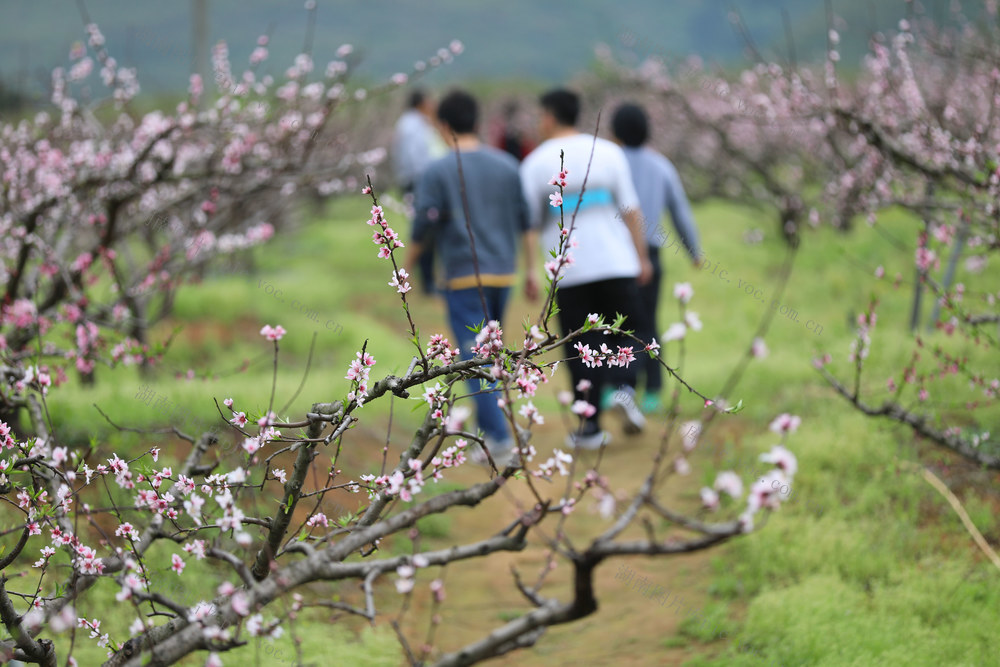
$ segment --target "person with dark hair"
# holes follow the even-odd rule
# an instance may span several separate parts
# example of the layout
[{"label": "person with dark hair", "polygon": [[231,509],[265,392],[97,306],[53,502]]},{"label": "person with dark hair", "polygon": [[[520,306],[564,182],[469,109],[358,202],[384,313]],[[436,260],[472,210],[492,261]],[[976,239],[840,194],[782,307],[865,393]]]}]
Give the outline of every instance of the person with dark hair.
[{"label": "person with dark hair", "polygon": [[422,110],[423,106],[429,99],[427,93],[422,89],[417,88],[411,91],[408,101],[408,108]]},{"label": "person with dark hair", "polygon": [[[563,336],[583,326],[591,314],[603,315],[606,322],[613,322],[617,313],[626,316],[625,329],[638,327],[641,309],[638,288],[652,277],[652,268],[640,226],[639,202],[624,154],[615,143],[575,130],[580,110],[579,96],[568,90],[549,91],[540,98],[539,135],[545,139],[521,164],[521,176],[532,227],[540,230],[544,250],[558,247],[560,236],[558,207],[549,206],[553,176],[560,173],[560,151],[564,156],[565,176],[556,180],[567,180],[562,201],[567,232],[573,212],[577,211],[570,240],[578,244],[571,252],[573,260],[559,280],[556,298]],[[576,347],[579,342],[597,352],[605,345],[614,350],[616,345],[634,347],[634,343],[622,336],[606,336],[601,332],[589,331],[567,342],[566,347],[576,400],[594,404],[594,413],[585,419],[580,431],[567,436],[567,446],[596,449],[610,442],[610,435],[600,427],[601,404],[599,399],[606,384],[617,390],[612,408],[623,418],[626,433],[638,433],[645,425],[645,419],[635,400],[636,364],[594,367],[583,362]],[[585,191],[581,188],[589,167]],[[634,356],[644,354],[640,348]]]},{"label": "person with dark hair", "polygon": [[[516,160],[502,151],[482,143],[477,135],[478,103],[465,91],[455,90],[441,100],[437,112],[441,133],[452,150],[451,154],[432,162],[418,180],[416,189],[414,231],[406,258],[408,269],[425,248],[429,234],[433,231],[445,276],[444,298],[456,344],[463,359],[471,358],[476,335],[470,328],[502,321],[510,290],[517,277],[517,245],[523,239],[526,266],[534,266],[536,240],[528,227],[527,208],[521,188]],[[479,380],[469,382],[476,403],[478,424],[493,460],[500,466],[514,461],[514,440],[493,392],[481,389]],[[524,290],[530,301],[537,298],[539,286],[536,275],[529,269]],[[485,462],[485,456],[476,450],[474,460]]]},{"label": "person with dark hair", "polygon": [[[408,99],[408,107],[396,123],[392,144],[392,155],[396,181],[403,192],[405,198],[411,198],[418,178],[432,160],[444,154],[446,149],[433,125],[434,106],[432,98],[423,89],[414,89]],[[421,257],[419,263],[423,290],[427,295],[435,292],[432,249],[428,248],[427,252]]]},{"label": "person with dark hair", "polygon": [[[664,210],[669,211],[673,227],[696,266],[700,255],[698,236],[689,203],[677,171],[672,163],[664,156],[645,145],[649,137],[649,122],[646,112],[637,104],[625,103],[616,110],[612,119],[612,129],[617,142],[622,144],[639,200],[648,252],[653,269],[653,279],[648,283],[640,287],[643,317],[636,334],[644,340],[650,340],[657,335],[657,310],[663,271],[661,260],[661,250],[669,233],[664,233],[661,222]],[[662,371],[658,361],[644,354],[639,369],[645,380],[645,391],[640,406],[647,414],[661,409]],[[668,248],[673,246],[675,256],[680,246],[675,238]],[[612,397],[608,394],[601,399],[610,402]]]},{"label": "person with dark hair", "polygon": [[438,106],[437,117],[442,124],[443,134],[446,139],[454,139],[449,134],[460,135],[475,135],[478,113],[478,104],[472,96],[460,90],[455,90],[445,97]]},{"label": "person with dark hair", "polygon": [[[575,129],[580,111],[580,103],[579,96],[574,92],[563,89],[554,89],[540,96],[540,104],[544,112],[548,114],[557,126],[561,128],[569,128],[575,134],[579,134]],[[552,123],[546,123],[551,129]],[[542,122],[547,122],[543,117]]]}]

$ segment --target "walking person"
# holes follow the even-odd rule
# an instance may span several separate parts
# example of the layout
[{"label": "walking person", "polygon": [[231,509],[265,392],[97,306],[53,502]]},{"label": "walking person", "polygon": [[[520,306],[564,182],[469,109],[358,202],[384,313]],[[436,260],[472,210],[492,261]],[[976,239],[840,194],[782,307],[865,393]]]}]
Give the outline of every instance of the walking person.
[{"label": "walking person", "polygon": [[[603,316],[610,323],[618,312],[627,317],[625,328],[635,328],[640,320],[639,285],[647,283],[652,275],[647,246],[640,227],[639,202],[624,153],[615,143],[576,130],[581,105],[577,93],[559,88],[542,95],[539,134],[544,141],[523,161],[520,170],[532,228],[539,229],[544,251],[557,247],[560,233],[558,226],[559,209],[549,206],[552,176],[560,171],[560,150],[563,154],[569,183],[564,190],[563,203],[568,228],[570,215],[577,208],[573,237],[579,244],[572,251],[574,262],[566,268],[556,293],[559,322],[564,335],[582,326],[592,312]],[[611,406],[622,416],[625,433],[638,433],[646,422],[635,401],[636,363],[623,367],[586,367],[574,346],[579,342],[597,351],[603,343],[615,350],[615,345],[634,346],[627,338],[591,331],[567,342],[566,347],[575,398],[594,404],[595,412],[586,418],[580,430],[567,436],[567,446],[594,450],[610,442],[610,434],[599,426],[602,409],[599,398],[605,385],[616,389]],[[581,196],[581,187],[589,166],[587,185]]]},{"label": "walking person", "polygon": [[[686,251],[697,267],[700,254],[698,235],[689,203],[676,168],[665,156],[646,146],[649,136],[649,123],[647,113],[639,105],[629,103],[619,106],[612,118],[612,129],[617,143],[623,146],[639,201],[648,253],[653,269],[653,278],[639,289],[642,305],[641,318],[636,335],[647,342],[657,335],[657,310],[663,273],[661,253],[670,234],[664,232],[661,222],[664,211],[668,211],[674,228]],[[643,355],[639,361],[639,376],[645,380],[645,389],[640,406],[646,415],[662,409],[660,398],[663,382],[659,360]],[[676,236],[666,248],[673,247],[675,256],[681,246]]]},{"label": "walking person", "polygon": [[[434,104],[432,98],[421,88],[412,92],[409,98],[407,110],[402,114],[395,125],[392,143],[392,155],[396,181],[403,193],[404,199],[412,199],[417,181],[422,173],[433,160],[443,155],[446,149],[434,126]],[[425,253],[419,259],[419,264],[422,289],[425,294],[434,294],[435,284],[433,265],[433,244],[429,243]]]},{"label": "walking person", "polygon": [[[406,259],[409,268],[426,247],[430,234],[434,235],[445,278],[444,298],[450,323],[463,360],[471,358],[476,335],[469,328],[495,320],[502,322],[511,287],[517,281],[517,243],[523,242],[526,267],[533,267],[537,240],[528,227],[527,208],[521,188],[516,159],[502,151],[482,143],[478,136],[478,105],[472,95],[456,89],[441,100],[437,112],[443,135],[451,148],[451,153],[431,163],[417,182],[413,236]],[[499,467],[513,461],[514,440],[494,392],[480,389],[480,381],[469,381],[476,403],[478,424],[491,455]],[[530,301],[538,297],[538,281],[533,271],[528,271],[524,290]],[[469,236],[469,227],[474,240],[475,258]],[[468,229],[464,201],[468,206]]]}]

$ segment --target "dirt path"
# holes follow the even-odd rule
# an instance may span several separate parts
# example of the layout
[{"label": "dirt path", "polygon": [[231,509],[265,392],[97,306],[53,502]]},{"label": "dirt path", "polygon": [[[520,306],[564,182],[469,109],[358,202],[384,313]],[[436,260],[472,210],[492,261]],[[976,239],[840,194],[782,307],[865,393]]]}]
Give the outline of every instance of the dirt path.
[{"label": "dirt path", "polygon": [[[690,649],[666,647],[686,615],[705,606],[710,559],[719,552],[715,550],[680,556],[616,558],[605,563],[595,573],[599,609],[595,614],[573,623],[547,630],[534,647],[497,660],[492,664],[537,666],[611,664],[629,666],[680,664],[692,655]],[[450,565],[445,573],[447,599],[441,610],[443,632],[437,633],[436,649],[450,652],[479,639],[532,607],[513,584],[512,569],[516,569],[525,583],[533,586],[545,564],[548,551],[543,536],[532,531],[527,549],[518,553],[503,553]],[[424,541],[423,549],[470,543],[494,535],[535,502],[525,481],[513,481],[496,496],[475,509],[459,507],[447,514],[451,523],[448,537]],[[610,414],[604,422],[614,438],[601,463],[601,473],[609,478],[613,489],[624,497],[637,489],[648,470],[665,421],[653,420],[643,435],[627,437]],[[385,424],[365,422],[355,430],[337,465],[344,471],[377,470],[380,466]],[[597,514],[595,500],[589,496],[576,509],[565,526],[576,548],[583,548],[611,524]],[[695,472],[686,478],[672,477],[660,496],[668,506],[690,512],[697,508],[698,466],[707,456],[697,453],[690,459]],[[554,448],[561,448],[568,427],[557,414],[546,414],[547,423],[535,429],[532,443],[538,451],[534,466],[548,458]],[[420,323],[422,332],[447,331],[441,302],[419,297],[413,303],[414,319]],[[414,608],[403,623],[409,641],[419,643],[425,636],[429,615],[427,590],[414,598]],[[571,596],[570,569],[561,558],[539,593],[566,602]],[[380,611],[394,619],[401,599],[392,588],[393,576],[379,582]],[[485,469],[469,464],[447,476],[449,480],[466,486],[489,478]],[[642,595],[635,587],[642,577],[671,594],[666,604]],[[542,493],[557,502],[565,493],[566,478],[557,476],[552,482],[536,481]],[[565,369],[538,392],[552,398],[570,385]],[[530,312],[516,299],[507,320],[507,329],[514,333]],[[353,510],[364,498],[338,491],[327,500]],[[650,516],[658,538],[684,535]],[[332,452],[324,452],[313,470],[327,470]],[[597,453],[584,452],[579,465],[588,467],[596,463]],[[550,536],[558,522],[551,516],[543,525],[544,537]],[[641,528],[628,531],[618,539],[644,538]],[[306,491],[324,484],[315,474],[306,481]],[[209,333],[194,326],[193,338],[224,333],[224,329]],[[630,583],[614,578],[622,570],[632,573]],[[278,462],[290,469],[294,455],[288,453]],[[296,508],[301,520],[313,505]],[[395,446],[388,459],[395,462],[399,450]],[[684,611],[672,605],[680,598]],[[398,312],[388,310],[386,316],[399,317]],[[345,599],[353,597],[352,591],[344,590]],[[397,443],[402,433],[395,431],[394,439]]]},{"label": "dirt path", "polygon": [[[692,655],[688,649],[665,647],[664,641],[674,636],[686,612],[670,606],[678,597],[686,610],[700,610],[705,604],[710,560],[718,550],[687,555],[655,558],[637,557],[614,559],[603,564],[596,573],[599,611],[577,622],[548,630],[533,649],[523,650],[494,662],[509,665],[675,665]],[[439,634],[437,646],[452,651],[479,638],[532,607],[514,586],[511,568],[516,568],[524,582],[533,585],[545,565],[547,550],[542,537],[532,532],[529,547],[519,553],[504,553],[450,565],[445,575],[448,598],[441,612],[445,632]],[[662,419],[652,422],[646,432],[636,437],[625,436],[610,414],[604,422],[614,439],[601,464],[601,473],[607,476],[616,491],[634,492],[647,472],[664,423]],[[525,482],[514,482],[476,509],[458,508],[452,512],[451,539],[464,544],[490,536],[519,516],[518,507],[531,507],[535,502]],[[589,496],[572,514],[566,528],[576,547],[582,548],[611,524],[597,514],[595,501]],[[685,478],[672,477],[660,497],[671,507],[693,511],[697,506],[699,455],[691,460],[695,472]],[[547,415],[547,422],[536,430],[532,442],[538,451],[535,464],[549,457],[553,448],[561,448],[567,429],[556,415]],[[564,601],[571,599],[570,568],[562,561],[548,577],[540,594]],[[644,595],[615,576],[624,565],[633,572],[633,583],[644,576],[673,595],[665,605]],[[469,466],[449,477],[455,481],[469,484],[488,477],[485,469]],[[428,332],[427,320],[442,314],[439,304],[417,303],[415,310]],[[539,391],[552,395],[568,387],[568,374],[562,373]],[[553,484],[538,482],[557,502],[565,490],[565,478],[557,477]],[[658,538],[681,534],[652,518]],[[521,322],[529,314],[515,305],[507,322]],[[411,626],[409,637],[422,637],[427,625]],[[596,453],[586,452],[581,461],[588,466],[596,462]],[[543,525],[547,537],[557,524],[554,516]],[[627,539],[644,537],[641,528],[622,535]]]}]

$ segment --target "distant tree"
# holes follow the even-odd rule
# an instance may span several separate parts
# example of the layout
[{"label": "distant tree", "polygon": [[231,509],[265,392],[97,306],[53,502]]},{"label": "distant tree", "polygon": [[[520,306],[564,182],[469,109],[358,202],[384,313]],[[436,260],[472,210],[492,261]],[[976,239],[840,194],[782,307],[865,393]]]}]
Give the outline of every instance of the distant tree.
[{"label": "distant tree", "polygon": [[[678,74],[662,61],[650,60],[633,69],[619,65],[609,53],[604,54],[608,69],[617,73],[616,95],[642,93],[656,115],[659,144],[695,183],[706,184],[711,194],[778,211],[781,232],[795,245],[805,224],[830,224],[846,231],[857,218],[877,229],[880,216],[890,210],[908,210],[916,223],[912,234],[914,289],[910,325],[916,332],[914,349],[903,367],[871,386],[867,363],[880,302],[889,296],[873,297],[857,320],[857,337],[848,354],[854,378],[840,381],[828,367],[833,358],[826,353],[815,363],[832,388],[864,414],[904,424],[918,436],[990,468],[1000,469],[1000,422],[996,419],[1000,387],[1000,294],[995,266],[1000,245],[1000,42],[996,3],[986,3],[984,20],[972,22],[955,9],[950,21],[959,27],[943,27],[915,10],[893,36],[875,35],[860,75],[847,78],[839,73],[839,32],[829,29],[826,62],[818,69],[761,63],[729,80],[703,73],[696,62]],[[925,320],[920,306],[925,292],[935,300],[929,323],[935,334],[919,331]],[[883,280],[885,270],[872,267],[872,280]]]},{"label": "distant tree", "polygon": [[[318,78],[313,75],[313,59],[304,53],[297,57],[282,85],[254,73],[268,55],[266,36],[259,39],[246,72],[234,74],[223,42],[212,53],[216,94],[210,94],[200,76],[192,74],[188,98],[169,111],[156,110],[140,116],[131,106],[140,86],[135,70],[118,66],[96,25],[89,24],[87,44],[79,43],[70,52],[71,65],[52,72],[52,105],[29,120],[0,126],[0,145],[6,174],[0,196],[0,351],[6,380],[61,383],[71,367],[89,379],[98,365],[155,363],[163,348],[148,339],[149,328],[170,313],[177,288],[222,256],[234,255],[265,242],[286,224],[299,195],[316,189],[328,196],[357,188],[355,172],[378,165],[386,154],[364,136],[347,133],[338,115],[352,116],[381,92],[400,86],[408,77],[402,74],[374,90],[348,88],[348,76],[355,63],[350,45],[344,45]],[[13,391],[0,401],[0,419],[17,424],[20,391]],[[110,95],[86,104],[73,96],[91,82],[97,76]],[[202,97],[213,99],[204,111],[196,111]],[[38,348],[38,336],[47,335],[47,346]]]}]

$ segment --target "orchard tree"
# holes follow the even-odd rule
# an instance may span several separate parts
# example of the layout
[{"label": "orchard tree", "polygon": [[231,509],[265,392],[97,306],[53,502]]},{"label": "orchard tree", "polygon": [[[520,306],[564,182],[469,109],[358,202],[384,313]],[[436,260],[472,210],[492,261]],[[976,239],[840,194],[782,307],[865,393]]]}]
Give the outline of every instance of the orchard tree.
[{"label": "orchard tree", "polygon": [[[846,356],[853,378],[840,380],[829,364],[834,356],[822,353],[814,363],[833,389],[864,414],[904,424],[919,436],[986,467],[1000,469],[997,412],[1000,378],[996,361],[1000,356],[1000,294],[994,262],[1000,247],[1000,43],[996,2],[988,2],[981,17],[967,18],[953,2],[953,28],[941,28],[921,13],[918,3],[908,3],[910,14],[892,35],[875,34],[860,72],[847,78],[841,72],[837,23],[828,7],[827,58],[820,69],[762,61],[731,80],[706,73],[696,59],[679,68],[652,56],[637,67],[623,66],[606,48],[600,52],[614,97],[639,97],[655,115],[659,147],[679,164],[697,188],[707,182],[709,195],[768,204],[778,210],[782,233],[796,246],[805,222],[848,230],[857,218],[877,229],[881,215],[902,209],[911,212],[913,287],[910,327],[915,333],[914,346],[905,363],[887,377],[872,378],[865,371],[870,350],[879,349],[873,339],[879,302],[887,298],[907,298],[898,290],[905,276],[886,277],[884,266],[870,267],[874,295],[857,319],[857,336]],[[925,292],[934,299],[929,324],[935,334],[920,331],[925,319],[921,306]]]},{"label": "orchard tree", "polygon": [[[316,73],[312,56],[300,53],[280,83],[258,71],[268,57],[268,37],[260,37],[243,74],[234,73],[224,42],[213,48],[214,83],[192,74],[187,98],[170,110],[136,114],[131,105],[139,90],[137,73],[118,65],[96,24],[88,24],[87,45],[77,44],[70,53],[71,65],[52,72],[52,110],[40,111],[30,119],[0,125],[0,160],[4,166],[0,202],[0,372],[0,418],[16,425],[27,387],[45,390],[63,383],[73,368],[88,380],[98,365],[155,364],[164,348],[148,339],[149,328],[169,313],[177,288],[223,256],[241,256],[285,226],[299,191],[317,191],[326,196],[358,188],[356,176],[384,160],[384,148],[362,146],[337,119],[378,98],[380,92],[404,85],[409,77],[401,72],[377,89],[351,88],[347,78],[356,60],[352,45],[341,45],[333,59]],[[451,60],[463,47],[457,42],[413,68],[417,75]],[[91,90],[94,77],[109,90],[108,96],[85,104],[75,93]]]},{"label": "orchard tree", "polygon": [[[92,641],[108,650],[107,665],[167,665],[195,652],[207,653],[207,665],[221,665],[226,654],[253,639],[295,632],[297,615],[309,607],[329,607],[379,623],[394,609],[410,610],[413,597],[430,597],[433,611],[447,604],[443,570],[447,563],[525,549],[530,534],[544,540],[547,561],[531,582],[516,572],[511,579],[532,609],[466,646],[450,646],[436,613],[425,638],[398,636],[410,664],[467,665],[534,645],[549,627],[578,620],[598,611],[594,572],[605,560],[626,556],[663,556],[707,549],[749,531],[784,500],[779,490],[793,479],[798,464],[784,441],[799,425],[798,418],[782,414],[771,426],[782,442],[760,458],[774,467],[746,490],[736,473],[721,472],[713,488],[701,489],[702,512],[693,517],[662,497],[670,478],[691,472],[687,458],[704,436],[702,424],[719,415],[735,419],[722,396],[707,397],[664,362],[658,342],[635,339],[620,317],[611,322],[596,314],[562,337],[550,329],[558,280],[572,259],[574,219],[559,218],[564,231],[548,265],[548,294],[535,323],[514,335],[491,320],[478,333],[472,359],[462,361],[444,334],[421,338],[406,301],[411,287],[394,254],[403,245],[368,183],[364,192],[373,202],[367,226],[386,272],[375,279],[398,292],[405,328],[400,339],[413,345],[413,361],[403,375],[377,375],[379,351],[364,341],[346,370],[344,393],[323,397],[305,415],[276,415],[274,389],[260,415],[227,398],[218,403],[219,417],[235,433],[240,449],[218,460],[216,435],[188,436],[193,446],[183,458],[170,459],[156,447],[129,455],[106,445],[73,451],[46,425],[47,384],[25,380],[17,391],[32,416],[33,434],[0,424],[3,441],[0,469],[7,512],[18,517],[5,545],[0,582],[0,619],[10,636],[0,643],[8,656],[40,665],[78,664],[72,654],[79,642]],[[639,353],[657,357],[675,383],[668,418],[644,479],[613,480],[601,472],[601,456],[590,466],[574,452],[552,449],[532,436],[544,417],[531,399],[557,373],[558,353],[571,338],[589,330],[606,331],[627,343],[593,349],[578,343],[579,358],[591,366],[628,366]],[[483,380],[484,391],[494,391],[518,442],[515,459],[499,470],[493,461],[481,481],[430,497],[426,487],[448,479],[484,442],[462,426],[468,379]],[[509,485],[522,485],[534,502],[519,509],[516,521],[494,525],[490,537],[430,550],[421,548],[416,522],[423,517],[478,505]],[[413,433],[390,429],[381,465],[343,472],[338,464],[370,402],[420,395],[425,404],[421,424]],[[187,565],[203,558],[217,567],[218,586],[192,582],[199,600],[164,593],[162,576],[184,579]],[[117,588],[117,600],[133,612],[131,625],[118,628],[88,601],[102,579]],[[582,541],[574,537],[579,508],[586,499],[596,500],[607,525],[597,538]],[[334,602],[313,588],[321,582],[352,582],[358,598]],[[413,537],[413,552],[399,557],[384,553],[380,546],[397,535]],[[558,560],[572,571],[572,585],[560,592],[547,579]],[[698,320],[687,308],[694,294],[687,284],[675,288],[680,321]],[[274,348],[276,369],[280,340],[294,333],[268,323],[259,332]],[[341,513],[330,497],[344,490],[357,494],[357,507]],[[565,399],[565,408],[581,420],[595,409],[589,401]],[[376,588],[390,582],[400,599],[376,603]],[[576,175],[556,174],[557,196]],[[679,528],[681,532],[653,528],[654,520]],[[679,425],[681,413],[702,418]],[[712,521],[706,513],[721,510],[722,520]],[[43,344],[55,329],[37,332]]]}]

